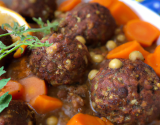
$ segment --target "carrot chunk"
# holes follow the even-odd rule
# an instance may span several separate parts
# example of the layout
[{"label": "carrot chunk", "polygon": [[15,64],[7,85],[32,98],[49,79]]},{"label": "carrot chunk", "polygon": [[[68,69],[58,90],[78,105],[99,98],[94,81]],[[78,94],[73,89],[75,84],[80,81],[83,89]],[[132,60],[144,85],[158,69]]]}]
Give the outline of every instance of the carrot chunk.
[{"label": "carrot chunk", "polygon": [[94,3],[99,3],[101,5],[107,7],[105,8],[109,8],[117,1],[119,0],[92,0],[89,2]]},{"label": "carrot chunk", "polygon": [[63,11],[64,12],[72,10],[74,7],[80,3],[81,3],[81,0],[67,0],[63,2],[62,2],[58,8],[59,11]]},{"label": "carrot chunk", "polygon": [[59,99],[45,95],[40,95],[30,101],[30,105],[35,109],[37,113],[42,114],[44,114],[50,111],[52,111],[56,109],[61,108],[63,104]]},{"label": "carrot chunk", "polygon": [[0,6],[5,7],[6,7],[6,4],[2,1],[0,1]]},{"label": "carrot chunk", "polygon": [[17,49],[13,56],[14,58],[18,58],[22,56],[22,55],[25,51],[27,47],[27,45],[22,45],[21,47]]},{"label": "carrot chunk", "polygon": [[5,87],[0,90],[0,95],[1,97],[4,93],[8,92],[10,92],[8,93],[12,95],[12,99],[15,100],[21,99],[23,95],[24,91],[24,89],[22,85],[16,81],[11,80],[5,85],[7,86],[3,86]]},{"label": "carrot chunk", "polygon": [[143,47],[136,41],[130,41],[132,42],[128,42],[119,46],[112,50],[107,54],[107,58],[109,59],[116,58],[121,58],[128,59],[129,58],[129,54],[134,51],[140,51],[144,57],[145,58],[148,54],[149,56],[149,52],[143,49]]},{"label": "carrot chunk", "polygon": [[47,88],[45,84],[44,80],[42,80],[38,78],[33,76],[34,77],[30,77],[22,79],[19,81],[24,87],[24,89],[23,100],[28,102],[32,99],[38,96],[39,95],[47,94]]},{"label": "carrot chunk", "polygon": [[154,52],[154,53],[149,54],[146,58],[145,61],[145,63],[152,67],[158,76],[160,77],[160,53],[159,55],[160,51],[160,45],[158,46],[157,46]]},{"label": "carrot chunk", "polygon": [[77,114],[71,118],[67,124],[68,125],[114,125],[112,123],[107,120],[108,121],[104,121],[97,117],[86,114],[78,113],[80,114]]},{"label": "carrot chunk", "polygon": [[151,46],[153,42],[157,39],[160,33],[160,31],[156,27],[149,23],[141,20],[132,20],[130,21],[126,24],[124,28],[124,32],[128,40],[137,40],[142,46],[146,47]]},{"label": "carrot chunk", "polygon": [[127,23],[129,21],[135,19],[140,19],[138,15],[128,6],[124,3],[120,1],[115,2],[112,6],[111,5],[110,11],[112,15],[115,19],[118,25],[123,25]]}]

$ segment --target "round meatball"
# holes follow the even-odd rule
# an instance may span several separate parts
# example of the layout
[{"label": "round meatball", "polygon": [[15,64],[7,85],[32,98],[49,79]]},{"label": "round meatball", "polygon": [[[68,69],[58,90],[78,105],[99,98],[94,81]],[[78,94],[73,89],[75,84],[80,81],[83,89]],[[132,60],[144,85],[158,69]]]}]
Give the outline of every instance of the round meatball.
[{"label": "round meatball", "polygon": [[[4,45],[8,46],[12,44],[12,39],[10,35],[6,36],[0,37],[0,40]],[[8,64],[9,62],[10,64],[10,59],[12,56],[12,54],[9,54],[9,55],[5,57],[1,60],[0,61],[0,67],[1,67]],[[5,30],[4,30],[0,27],[0,34],[4,34],[9,32]]]},{"label": "round meatball", "polygon": [[159,116],[160,106],[160,80],[152,68],[143,62],[139,60],[134,61],[134,62],[127,59],[120,59],[123,65],[119,68],[115,69],[109,68],[108,65],[111,60],[105,60],[102,64],[103,68],[99,68],[101,69],[91,82],[91,96],[92,106],[95,111],[100,115],[105,117],[114,123],[118,124],[137,125],[145,125],[155,119]]},{"label": "round meatball", "polygon": [[91,45],[93,46],[105,44],[109,38],[110,39],[113,36],[116,26],[115,20],[114,19],[110,13],[110,12],[106,7],[102,6],[97,3],[82,3],[77,6],[71,11],[66,15],[65,20],[60,23],[60,27],[59,30],[60,32],[65,34],[72,35],[75,37],[80,35],[84,37],[86,40],[86,45]]},{"label": "round meatball", "polygon": [[30,66],[33,73],[42,79],[46,80],[49,83],[53,85],[70,84],[74,83],[79,82],[82,80],[81,78],[85,72],[87,67],[90,62],[89,52],[88,51],[86,46],[77,40],[72,38],[66,37],[61,34],[53,34],[48,38],[43,39],[42,42],[46,42],[46,39],[50,42],[48,43],[54,43],[49,47],[44,47],[38,48],[32,51],[32,53],[30,57]]},{"label": "round meatball", "polygon": [[12,9],[28,19],[28,18],[31,19],[34,17],[37,18],[41,17],[43,21],[50,20],[52,20],[54,17],[54,12],[57,8],[56,0],[12,0],[12,7],[11,7]]},{"label": "round meatball", "polygon": [[29,107],[25,102],[21,101],[11,101],[8,107],[1,112],[0,115],[0,125],[36,125],[35,112],[31,109]]}]

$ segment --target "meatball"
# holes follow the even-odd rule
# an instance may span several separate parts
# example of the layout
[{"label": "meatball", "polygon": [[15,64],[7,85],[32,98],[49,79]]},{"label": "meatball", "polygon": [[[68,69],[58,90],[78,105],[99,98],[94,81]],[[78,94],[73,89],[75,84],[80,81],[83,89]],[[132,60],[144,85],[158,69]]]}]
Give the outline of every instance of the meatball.
[{"label": "meatball", "polygon": [[[0,41],[5,45],[8,46],[12,44],[12,39],[10,35],[6,36],[0,37]],[[12,56],[12,54],[10,54],[1,60],[0,61],[0,67],[8,64],[9,62],[10,64],[10,60],[9,60]],[[0,27],[0,34],[4,34],[9,32],[5,30],[4,30]]]},{"label": "meatball", "polygon": [[159,116],[160,106],[160,80],[159,78],[151,67],[139,60],[134,61],[134,62],[127,59],[118,59],[123,63],[122,67],[115,69],[109,68],[108,65],[110,61],[111,60],[106,60],[102,63],[103,69],[101,66],[100,70],[91,82],[91,96],[92,106],[95,111],[100,115],[105,117],[111,121],[116,124],[139,125],[145,125],[155,119]]},{"label": "meatball", "polygon": [[34,17],[37,18],[41,17],[43,21],[50,20],[52,20],[54,17],[54,12],[57,8],[56,0],[12,0],[12,4],[11,8],[15,11],[17,12],[28,19],[28,18],[30,19]]},{"label": "meatball", "polygon": [[48,39],[49,43],[54,43],[49,47],[44,47],[38,48],[33,50],[29,61],[32,72],[40,78],[45,80],[52,85],[70,84],[78,82],[80,82],[82,77],[85,72],[87,67],[90,62],[89,52],[88,51],[86,46],[77,40],[70,37],[65,36],[61,34],[52,34],[52,35],[42,40],[42,42],[44,42]]},{"label": "meatball", "polygon": [[0,125],[36,125],[36,123],[35,114],[33,110],[29,108],[29,107],[25,102],[21,101],[11,101],[8,107],[0,113]]},{"label": "meatball", "polygon": [[116,26],[115,20],[114,19],[110,13],[110,12],[106,7],[102,6],[97,3],[82,3],[77,6],[71,11],[66,15],[65,20],[60,23],[60,27],[59,30],[60,32],[65,34],[72,35],[75,37],[78,35],[83,36],[86,40],[86,45],[91,45],[93,46],[105,44],[109,38],[110,39],[113,36]]}]

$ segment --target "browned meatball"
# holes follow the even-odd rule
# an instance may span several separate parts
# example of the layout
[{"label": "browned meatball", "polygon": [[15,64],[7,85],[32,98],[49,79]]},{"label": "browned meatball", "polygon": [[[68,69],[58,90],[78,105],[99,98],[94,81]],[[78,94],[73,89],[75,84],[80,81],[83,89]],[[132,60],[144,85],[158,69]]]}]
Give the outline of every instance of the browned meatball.
[{"label": "browned meatball", "polygon": [[[6,36],[0,37],[0,41],[5,45],[8,46],[12,44],[12,39],[10,35]],[[8,59],[11,58],[12,54],[10,54],[10,55],[6,57],[1,60],[0,61],[0,67],[1,67],[9,63],[10,60]],[[8,31],[4,30],[0,27],[0,35],[3,34],[8,33]]]},{"label": "browned meatball", "polygon": [[37,18],[41,17],[43,21],[50,20],[52,20],[54,17],[54,12],[57,8],[56,0],[12,0],[12,6],[11,8],[16,11],[23,16],[27,18],[33,18],[33,17]]},{"label": "browned meatball", "polygon": [[[68,37],[66,37],[61,34],[54,34],[47,38],[48,42],[54,44],[49,47],[44,47],[38,48],[32,51],[32,53],[30,57],[30,66],[33,73],[42,79],[46,80],[49,83],[53,85],[70,84],[75,83],[81,81],[81,79],[86,70],[87,67],[90,62],[89,53],[85,45],[84,45],[78,41]],[[46,41],[46,39],[43,39],[42,42]]]},{"label": "browned meatball", "polygon": [[103,62],[102,67],[96,76],[91,82],[91,98],[93,109],[102,116],[104,116],[111,121],[116,124],[139,125],[145,125],[155,119],[159,116],[160,106],[160,80],[159,78],[151,67],[139,60],[134,61],[134,62],[127,59],[120,59],[123,65],[121,68],[115,69],[109,68],[108,65],[110,60],[107,60]]},{"label": "browned meatball", "polygon": [[106,43],[108,39],[109,39],[113,36],[115,28],[116,28],[116,24],[114,19],[110,13],[110,12],[106,7],[102,6],[97,3],[84,3],[80,4],[67,14],[64,21],[63,20],[61,24],[59,29],[62,33],[75,36],[79,35],[83,36],[86,40],[86,44],[89,45],[101,45]]},{"label": "browned meatball", "polygon": [[10,106],[1,112],[3,113],[0,113],[0,125],[36,125],[36,123],[35,114],[33,110],[29,108],[29,107],[25,102],[19,101],[11,101],[9,105]]}]

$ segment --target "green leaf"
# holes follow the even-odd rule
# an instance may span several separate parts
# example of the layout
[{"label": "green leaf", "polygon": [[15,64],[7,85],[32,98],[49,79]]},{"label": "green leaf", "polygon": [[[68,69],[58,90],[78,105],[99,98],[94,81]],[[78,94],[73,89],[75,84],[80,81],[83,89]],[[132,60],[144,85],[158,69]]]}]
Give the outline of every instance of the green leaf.
[{"label": "green leaf", "polygon": [[4,45],[2,41],[0,41],[0,48],[2,49],[7,46],[5,44]]},{"label": "green leaf", "polygon": [[[10,79],[9,77],[8,79],[4,79],[0,80],[0,89],[1,89],[7,84]],[[1,67],[0,70],[0,76],[4,74],[5,73],[7,72],[4,70],[4,67]]]},{"label": "green leaf", "polygon": [[1,96],[0,99],[0,112],[1,112],[6,108],[7,108],[9,104],[12,99],[12,95],[8,94],[8,92],[7,92]]},{"label": "green leaf", "polygon": [[5,73],[7,72],[5,71],[3,65],[0,69],[0,76],[4,74]]},{"label": "green leaf", "polygon": [[4,79],[0,80],[0,89],[1,89],[7,84],[10,79],[9,77],[8,79]]}]

